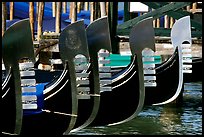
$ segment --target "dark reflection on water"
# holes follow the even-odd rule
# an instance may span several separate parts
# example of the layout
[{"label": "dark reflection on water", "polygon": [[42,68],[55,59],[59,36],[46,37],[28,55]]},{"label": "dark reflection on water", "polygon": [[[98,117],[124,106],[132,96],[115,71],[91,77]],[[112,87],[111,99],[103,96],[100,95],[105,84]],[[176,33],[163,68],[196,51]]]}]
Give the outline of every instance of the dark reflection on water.
[{"label": "dark reflection on water", "polygon": [[129,134],[134,135],[202,135],[202,82],[195,83],[185,83],[184,87],[183,100],[183,104],[179,107],[174,104],[169,104],[161,106],[149,106],[145,107],[141,113],[134,119],[126,123],[121,124],[113,126],[93,127],[89,127],[81,130],[71,134],[74,135],[125,135]]}]

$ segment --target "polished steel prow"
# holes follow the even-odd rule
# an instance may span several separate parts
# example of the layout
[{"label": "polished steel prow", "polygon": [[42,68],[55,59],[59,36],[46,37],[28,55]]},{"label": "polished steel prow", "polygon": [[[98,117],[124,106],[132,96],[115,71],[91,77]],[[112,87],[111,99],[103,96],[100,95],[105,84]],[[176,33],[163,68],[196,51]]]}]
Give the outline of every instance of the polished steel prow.
[{"label": "polished steel prow", "polygon": [[178,97],[181,92],[183,83],[183,64],[182,49],[182,45],[184,42],[188,42],[191,46],[192,42],[191,35],[191,31],[190,16],[186,16],[179,19],[174,23],[172,28],[171,31],[171,41],[175,51],[176,48],[178,48],[179,60],[179,81],[177,90],[175,95],[169,99],[164,102],[158,103],[152,105],[160,105],[169,103],[173,101]]},{"label": "polished steel prow", "polygon": [[155,51],[155,35],[153,25],[153,19],[154,18],[150,17],[138,22],[131,30],[129,36],[129,42],[132,55],[132,56],[136,56],[137,58],[138,71],[139,79],[139,102],[138,106],[133,114],[128,118],[122,121],[117,123],[111,124],[109,125],[114,125],[123,123],[131,120],[137,116],[142,109],[144,105],[145,94],[144,77],[143,67],[142,54],[142,50],[146,48],[153,49],[151,50]]},{"label": "polished steel prow", "polygon": [[111,52],[111,44],[110,37],[109,26],[107,16],[100,18],[93,21],[86,29],[88,44],[88,46],[90,57],[91,66],[90,67],[91,73],[89,77],[91,81],[90,86],[91,84],[91,97],[93,97],[94,101],[93,109],[91,114],[90,116],[84,124],[75,129],[71,130],[71,132],[75,132],[88,126],[95,118],[98,112],[100,104],[100,89],[99,74],[98,53],[100,49],[105,49]]},{"label": "polished steel prow", "polygon": [[19,63],[20,59],[27,58],[33,62],[34,64],[35,62],[34,49],[32,38],[32,36],[29,19],[24,19],[17,22],[8,28],[4,34],[2,38],[2,55],[4,64],[7,72],[11,72],[14,78],[15,90],[15,97],[16,113],[16,117],[14,133],[12,134],[20,134],[22,125],[23,112],[22,105],[22,99],[21,80],[19,68]]},{"label": "polished steel prow", "polygon": [[88,45],[87,38],[85,30],[85,25],[83,20],[81,20],[67,26],[61,33],[59,39],[59,46],[60,54],[64,67],[68,69],[70,77],[71,88],[72,108],[72,116],[69,125],[64,133],[66,135],[70,133],[70,132],[74,127],[77,119],[78,111],[78,101],[77,94],[78,96],[76,78],[75,64],[74,62],[75,56],[79,54],[84,55],[88,60],[89,58]]}]

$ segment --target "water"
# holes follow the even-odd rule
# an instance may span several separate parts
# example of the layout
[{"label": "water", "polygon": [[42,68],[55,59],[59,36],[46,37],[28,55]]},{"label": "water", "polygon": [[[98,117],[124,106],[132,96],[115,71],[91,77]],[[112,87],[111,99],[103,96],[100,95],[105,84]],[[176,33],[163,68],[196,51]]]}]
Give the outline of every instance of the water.
[{"label": "water", "polygon": [[72,134],[73,135],[202,135],[202,82],[197,82],[195,83],[185,83],[184,87],[183,100],[183,104],[179,107],[173,104],[169,104],[161,106],[151,106],[145,107],[141,113],[134,119],[126,123],[120,124],[121,125],[110,126],[92,127],[88,127]]}]

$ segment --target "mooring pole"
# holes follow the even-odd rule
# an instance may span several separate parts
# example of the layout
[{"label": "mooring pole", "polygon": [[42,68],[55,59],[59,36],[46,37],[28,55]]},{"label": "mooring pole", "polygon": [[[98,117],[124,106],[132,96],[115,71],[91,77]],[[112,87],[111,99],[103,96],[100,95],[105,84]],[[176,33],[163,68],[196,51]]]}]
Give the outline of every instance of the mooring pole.
[{"label": "mooring pole", "polygon": [[72,9],[69,9],[72,11],[71,18],[71,23],[73,23],[77,21],[77,2],[72,2]]},{"label": "mooring pole", "polygon": [[6,32],[6,25],[7,13],[6,2],[2,2],[2,35],[3,37],[5,30]]},{"label": "mooring pole", "polygon": [[10,20],[13,20],[14,12],[14,2],[10,2]]},{"label": "mooring pole", "polygon": [[55,26],[56,24],[55,31],[56,33],[60,33],[61,29],[61,12],[62,6],[62,2],[57,2],[56,5],[57,3],[56,12],[56,22]]},{"label": "mooring pole", "polygon": [[37,34],[37,40],[40,41],[43,31],[42,33],[43,30],[42,28],[43,26],[43,22],[44,8],[44,2],[39,2],[38,18]]},{"label": "mooring pole", "polygon": [[33,42],[35,38],[34,35],[34,2],[29,2],[29,14],[30,24],[32,36],[32,37]]}]

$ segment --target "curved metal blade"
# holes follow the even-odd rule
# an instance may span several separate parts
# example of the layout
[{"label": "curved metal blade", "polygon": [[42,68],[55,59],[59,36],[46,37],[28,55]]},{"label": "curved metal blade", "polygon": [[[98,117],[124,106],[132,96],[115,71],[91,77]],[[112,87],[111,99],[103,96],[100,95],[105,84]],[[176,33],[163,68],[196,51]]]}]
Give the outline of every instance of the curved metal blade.
[{"label": "curved metal blade", "polygon": [[192,44],[191,35],[191,29],[190,20],[190,16],[186,16],[177,20],[174,24],[171,31],[171,38],[172,44],[174,48],[174,49],[178,48],[179,68],[178,67],[179,75],[179,81],[177,89],[175,94],[169,99],[165,101],[160,103],[154,104],[152,105],[161,105],[169,103],[175,100],[180,94],[182,90],[183,82],[183,63],[182,50],[182,46],[183,42],[189,42],[190,46]]},{"label": "curved metal blade", "polygon": [[98,54],[97,54],[100,49],[105,49],[109,51],[111,51],[111,44],[110,39],[109,26],[107,17],[103,17],[96,20],[95,20],[90,24],[89,25],[86,30],[87,34],[88,43],[89,49],[89,53],[91,57],[90,59],[91,61],[91,73],[89,77],[90,81],[92,81],[91,86],[91,90],[93,95],[91,97],[95,98],[94,99],[94,103],[92,112],[90,116],[83,125],[79,126],[79,127],[72,130],[71,131],[71,132],[75,132],[88,126],[95,118],[98,112],[100,103],[100,85],[99,78],[98,59]]},{"label": "curved metal blade", "polygon": [[28,58],[33,62],[35,62],[34,49],[32,38],[32,34],[31,32],[29,19],[25,19],[15,23],[7,29],[5,33],[2,38],[2,54],[6,70],[8,71],[8,70],[10,66],[13,67],[16,62],[23,58]]},{"label": "curved metal blade", "polygon": [[18,22],[17,22],[8,28],[4,35],[2,39],[2,55],[6,70],[9,71],[11,68],[11,72],[14,78],[15,92],[16,115],[14,134],[20,134],[21,129],[22,125],[23,112],[22,107],[22,98],[21,83],[21,79],[19,69],[19,60],[23,58],[28,58],[33,61],[33,64],[35,61],[34,50],[31,32],[29,19],[25,19]]},{"label": "curved metal blade", "polygon": [[87,28],[86,30],[88,39],[88,44],[90,52],[90,54],[94,53],[93,54],[97,53],[100,49],[105,49],[109,51],[110,53],[111,51],[111,45],[110,34],[108,20],[107,16],[104,16],[104,17],[94,20]]},{"label": "curved metal blade", "polygon": [[154,31],[153,26],[153,18],[151,17],[141,21],[136,25],[133,27],[130,33],[129,38],[130,46],[133,57],[136,53],[137,61],[138,68],[139,82],[139,103],[137,108],[133,114],[128,118],[120,122],[113,124],[118,124],[126,122],[131,120],[137,116],[142,109],[144,105],[145,94],[144,79],[143,65],[142,58],[142,50],[146,48],[149,48],[155,51]]},{"label": "curved metal blade", "polygon": [[186,16],[184,17],[183,17],[176,21],[173,26],[171,30],[171,40],[174,48],[178,46],[183,45],[181,44],[185,41],[189,42],[189,44],[192,44],[191,33],[190,17],[191,16]]},{"label": "curved metal blade", "polygon": [[63,62],[64,63],[69,60],[74,58],[76,55],[81,54],[85,56],[87,58],[89,58],[88,46],[87,41],[84,22],[85,21],[81,20],[67,26],[61,33],[59,39],[59,45],[60,55]]},{"label": "curved metal blade", "polygon": [[129,39],[131,52],[133,56],[135,54],[141,53],[143,49],[148,48],[153,49],[151,50],[155,51],[155,35],[153,25],[153,20],[152,16],[141,21],[131,29]]},{"label": "curved metal blade", "polygon": [[[78,111],[78,100],[77,96],[78,94],[77,90],[76,75],[74,59],[76,55],[81,54],[85,56],[85,57],[89,59],[88,45],[87,41],[87,37],[86,35],[84,22],[85,21],[81,20],[67,26],[61,33],[59,37],[59,45],[60,55],[65,68],[68,68],[70,77],[71,88],[72,104],[72,113],[73,117],[71,117],[71,119],[69,123],[69,125],[64,133],[65,134],[69,134],[72,129],[73,129],[77,119]],[[68,65],[67,67],[65,66]]]}]

